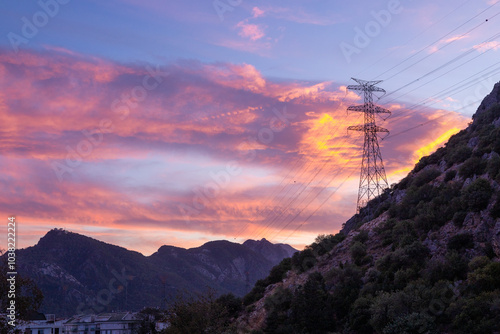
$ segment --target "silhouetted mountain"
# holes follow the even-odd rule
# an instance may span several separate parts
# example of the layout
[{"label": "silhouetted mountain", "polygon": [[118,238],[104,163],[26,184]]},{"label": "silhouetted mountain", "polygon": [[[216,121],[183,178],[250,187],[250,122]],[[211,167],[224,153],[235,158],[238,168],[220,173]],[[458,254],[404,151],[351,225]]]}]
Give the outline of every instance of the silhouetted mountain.
[{"label": "silhouetted mountain", "polygon": [[290,252],[283,252],[284,245],[273,245],[266,241],[266,246],[254,249],[241,244],[224,241],[213,241],[196,248],[186,249],[170,246],[163,246],[155,253],[147,257],[137,252],[103,242],[78,234],[59,229],[50,230],[35,246],[17,251],[19,274],[31,277],[44,293],[43,311],[65,316],[80,313],[96,313],[114,310],[139,310],[146,306],[161,306],[173,300],[178,294],[201,292],[210,287],[219,293],[232,293],[240,296],[248,292],[257,280],[265,277],[273,266],[284,258],[279,255],[290,256]]},{"label": "silhouetted mountain", "polygon": [[238,332],[271,333],[382,333],[386,334],[409,333],[500,333],[500,83],[499,82],[481,104],[468,127],[450,138],[446,145],[429,156],[423,157],[409,174],[345,223],[342,231],[336,235],[324,236],[272,270],[270,276],[258,282],[252,291],[244,297],[245,309],[237,320]]},{"label": "silhouetted mountain", "polygon": [[282,259],[290,257],[294,254],[297,250],[290,246],[286,244],[272,244],[264,238],[259,241],[252,240],[248,240],[243,243],[243,245],[262,255],[268,260],[274,263],[279,263]]}]

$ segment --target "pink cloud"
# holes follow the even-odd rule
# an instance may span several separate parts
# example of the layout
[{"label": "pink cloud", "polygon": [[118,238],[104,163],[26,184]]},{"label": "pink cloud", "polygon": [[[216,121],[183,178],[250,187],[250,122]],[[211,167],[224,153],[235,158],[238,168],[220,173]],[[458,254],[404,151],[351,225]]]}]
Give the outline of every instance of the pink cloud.
[{"label": "pink cloud", "polygon": [[264,15],[269,16],[278,19],[285,20],[297,23],[317,25],[323,26],[332,25],[340,21],[340,20],[335,13],[329,13],[325,15],[320,15],[314,14],[302,8],[297,8],[293,10],[283,7],[267,6],[263,8],[254,7],[252,12],[254,18],[260,17]]},{"label": "pink cloud", "polygon": [[246,21],[241,21],[235,26],[240,29],[239,35],[244,38],[248,38],[253,41],[259,40],[265,36],[264,29],[263,27],[256,24],[251,24],[244,22]]},{"label": "pink cloud", "polygon": [[[143,100],[130,100],[136,104],[125,117],[112,109],[113,101],[132,93],[150,73],[145,66],[125,65],[53,50],[42,52],[22,52],[17,55],[0,54],[0,120],[3,125],[0,135],[0,183],[5,191],[0,194],[0,211],[15,213],[23,219],[25,231],[39,231],[43,227],[73,227],[85,232],[104,228],[131,236],[147,238],[136,226],[146,226],[160,234],[181,236],[176,245],[193,245],[186,235],[203,235],[209,238],[254,238],[265,236],[280,241],[296,229],[301,232],[292,239],[297,244],[307,244],[312,234],[338,229],[354,210],[355,196],[347,190],[357,185],[361,137],[346,132],[346,124],[356,124],[358,115],[345,113],[347,105],[359,103],[359,96],[332,82],[273,81],[266,78],[251,64],[207,63],[180,61],[161,68],[165,75],[157,88],[149,91]],[[417,158],[412,153],[431,144],[450,128],[465,125],[463,118],[452,113],[441,120],[407,133],[396,140],[382,142],[388,173],[412,166]],[[196,189],[203,189],[211,180],[210,173],[219,172],[233,159],[239,162],[242,172],[186,222],[178,204],[192,205]],[[59,182],[52,167],[53,163],[67,164],[68,148],[76,151],[88,138],[82,131],[95,130],[103,119],[110,119],[113,129],[92,138],[98,142],[88,155],[82,155],[79,164]],[[273,140],[268,143],[259,142],[257,138],[269,129],[276,112],[285,113],[294,116],[283,130],[273,134]],[[394,128],[426,122],[435,114],[408,113],[407,117],[393,124]],[[291,176],[282,182],[290,191],[274,198],[268,196],[276,191],[289,170]],[[250,151],[256,154],[250,162],[245,156]],[[255,143],[241,146],[253,137]],[[273,220],[266,232],[259,232]],[[302,194],[294,200],[293,193]],[[141,247],[131,242],[129,247]]]},{"label": "pink cloud", "polygon": [[253,17],[256,18],[264,16],[265,12],[261,9],[257,8],[259,7],[255,7],[252,9]]},{"label": "pink cloud", "polygon": [[490,42],[486,42],[473,46],[475,47],[472,47],[480,52],[485,52],[489,50],[496,50],[500,49],[500,42],[496,41],[492,41]]},{"label": "pink cloud", "polygon": [[428,52],[430,53],[434,53],[436,52],[448,44],[452,43],[456,41],[468,38],[469,36],[465,34],[466,35],[461,35],[453,36],[448,38],[444,38],[438,41],[432,46],[430,48]]}]

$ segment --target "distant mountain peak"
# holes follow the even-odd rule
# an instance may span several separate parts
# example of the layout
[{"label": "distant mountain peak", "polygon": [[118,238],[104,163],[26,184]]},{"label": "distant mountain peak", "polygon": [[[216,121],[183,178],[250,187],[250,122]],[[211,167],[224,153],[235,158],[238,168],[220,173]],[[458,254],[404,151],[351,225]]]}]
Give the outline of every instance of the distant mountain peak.
[{"label": "distant mountain peak", "polygon": [[278,244],[274,244],[270,242],[264,238],[260,240],[247,240],[242,244],[245,246],[262,255],[267,259],[273,262],[276,262],[278,258],[284,258],[291,257],[297,250],[292,247],[288,245]]},{"label": "distant mountain peak", "polygon": [[[162,304],[160,291],[165,291],[170,296],[174,296],[181,291],[200,292],[209,287],[220,293],[245,294],[256,281],[265,277],[276,264],[289,255],[281,245],[274,245],[266,240],[254,241],[259,247],[255,248],[225,240],[210,241],[198,247],[188,249],[166,245],[160,247],[157,252],[149,256],[63,229],[56,228],[47,232],[36,245],[17,251],[20,275],[33,278],[45,296],[41,311],[63,315],[71,315],[81,312],[92,313],[98,310],[139,310],[146,306],[156,307]],[[94,308],[96,294],[109,290],[111,285],[115,289],[106,305]],[[123,292],[126,285],[126,294]]]}]

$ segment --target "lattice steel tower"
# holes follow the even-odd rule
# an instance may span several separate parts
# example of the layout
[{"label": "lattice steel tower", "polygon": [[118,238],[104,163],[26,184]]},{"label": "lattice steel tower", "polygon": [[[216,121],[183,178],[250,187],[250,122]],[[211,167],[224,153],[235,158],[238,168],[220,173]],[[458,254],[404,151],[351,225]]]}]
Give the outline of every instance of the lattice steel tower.
[{"label": "lattice steel tower", "polygon": [[360,131],[364,132],[364,145],[359,187],[357,205],[357,209],[358,213],[372,199],[382,194],[383,190],[389,186],[387,181],[377,137],[377,132],[390,132],[386,129],[376,125],[376,114],[388,114],[387,117],[392,113],[388,110],[374,105],[372,93],[377,92],[385,93],[384,89],[374,86],[383,81],[368,81],[352,78],[360,85],[349,85],[347,89],[359,91],[363,92],[364,98],[364,105],[351,106],[346,109],[350,111],[364,112],[364,125],[349,126],[348,130]]}]

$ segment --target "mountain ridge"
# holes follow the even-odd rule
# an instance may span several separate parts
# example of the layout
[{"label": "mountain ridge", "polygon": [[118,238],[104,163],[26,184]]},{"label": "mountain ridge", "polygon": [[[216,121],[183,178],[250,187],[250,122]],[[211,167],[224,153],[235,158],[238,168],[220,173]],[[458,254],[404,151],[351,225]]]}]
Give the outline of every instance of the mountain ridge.
[{"label": "mountain ridge", "polygon": [[[270,261],[262,254],[243,245],[224,240],[208,242],[201,246],[187,249],[174,246],[165,245],[149,256],[79,234],[61,229],[53,229],[41,238],[37,244],[17,251],[18,265],[20,274],[33,279],[40,288],[45,296],[41,311],[65,315],[71,315],[81,313],[96,313],[115,310],[139,310],[146,306],[164,306],[179,294],[201,292],[209,288],[219,293],[233,293],[238,296],[246,293],[257,280],[265,277],[277,262]],[[278,257],[283,253],[282,246],[269,244]]]}]

